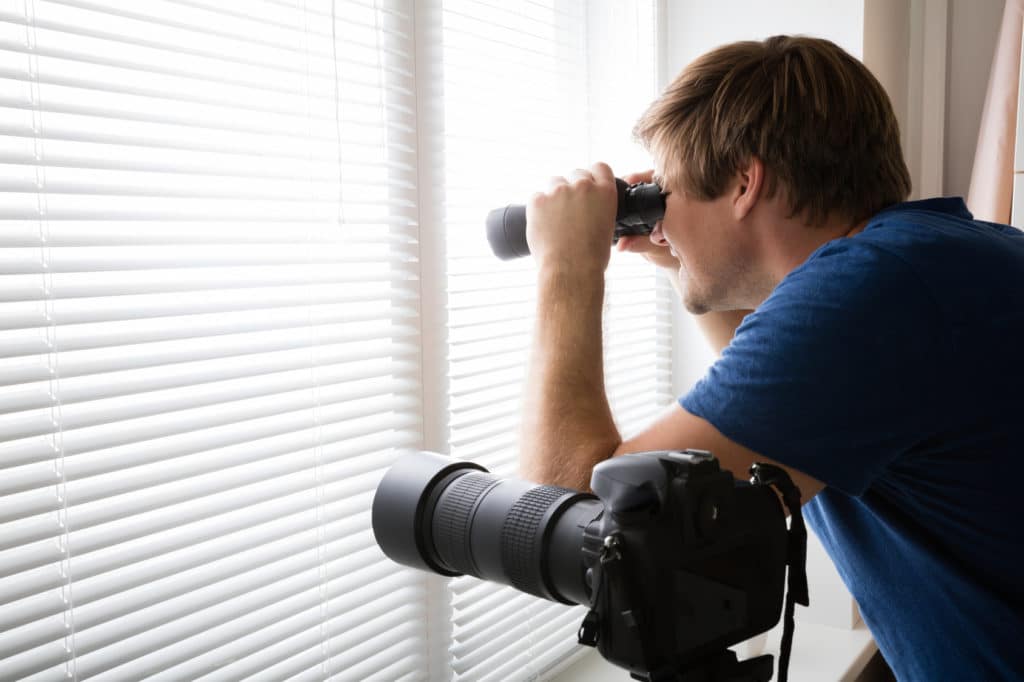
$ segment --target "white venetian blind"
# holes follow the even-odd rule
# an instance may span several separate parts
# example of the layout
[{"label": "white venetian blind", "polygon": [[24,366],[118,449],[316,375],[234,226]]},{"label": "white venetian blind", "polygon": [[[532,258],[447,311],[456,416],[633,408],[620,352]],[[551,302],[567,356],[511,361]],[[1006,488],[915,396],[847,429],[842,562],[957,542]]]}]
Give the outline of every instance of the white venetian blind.
[{"label": "white venetian blind", "polygon": [[[445,224],[447,238],[448,418],[447,438],[452,455],[477,461],[502,477],[517,474],[519,407],[535,309],[535,270],[530,259],[502,264],[491,253],[482,227],[489,209],[511,203],[524,203],[533,192],[546,187],[547,179],[603,159],[620,175],[647,168],[650,160],[630,140],[632,124],[656,93],[654,2],[561,0],[509,3],[492,0],[444,0],[442,4]],[[499,681],[549,676],[578,649],[575,633],[585,612],[471,578],[458,578],[450,583],[453,617],[451,661],[455,679]],[[630,254],[615,255],[609,272],[605,316],[606,381],[619,428],[629,435],[671,400],[669,294],[649,264]]]},{"label": "white venetian blind", "polygon": [[387,680],[421,676],[427,655],[424,580],[383,559],[370,534],[369,503],[375,485],[399,448],[421,443],[412,3],[393,0],[104,0],[9,0],[0,4],[0,497],[0,679],[219,679],[308,677]]}]

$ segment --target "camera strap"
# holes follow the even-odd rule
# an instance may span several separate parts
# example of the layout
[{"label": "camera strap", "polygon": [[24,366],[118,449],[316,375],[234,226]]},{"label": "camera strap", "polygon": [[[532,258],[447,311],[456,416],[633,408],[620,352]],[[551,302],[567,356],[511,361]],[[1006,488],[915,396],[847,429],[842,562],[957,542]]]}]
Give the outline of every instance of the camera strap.
[{"label": "camera strap", "polygon": [[809,606],[809,595],[806,572],[807,534],[801,511],[800,491],[785,470],[777,466],[758,462],[751,467],[751,483],[774,486],[779,492],[791,516],[790,527],[788,531],[787,554],[788,580],[785,604],[783,634],[780,647],[780,656],[778,670],[779,682],[787,682],[789,663],[795,626],[795,603]]},{"label": "camera strap", "polygon": [[600,610],[610,598],[609,590],[613,581],[618,582],[618,569],[621,556],[619,549],[619,540],[617,535],[612,535],[606,538],[600,553],[599,561],[592,569],[592,574],[596,584],[591,607],[584,619],[578,632],[578,642],[583,645],[595,647],[599,638],[600,626]]},{"label": "camera strap", "polygon": [[611,600],[611,590],[615,589],[623,598],[620,611],[636,638],[640,650],[643,666],[650,671],[652,660],[649,650],[646,615],[635,610],[636,605],[641,602],[635,599],[633,583],[626,574],[626,568],[622,559],[621,538],[616,532],[605,538],[597,565],[593,568],[596,585],[591,606],[578,631],[578,643],[595,648],[600,637],[601,622],[599,613]]}]

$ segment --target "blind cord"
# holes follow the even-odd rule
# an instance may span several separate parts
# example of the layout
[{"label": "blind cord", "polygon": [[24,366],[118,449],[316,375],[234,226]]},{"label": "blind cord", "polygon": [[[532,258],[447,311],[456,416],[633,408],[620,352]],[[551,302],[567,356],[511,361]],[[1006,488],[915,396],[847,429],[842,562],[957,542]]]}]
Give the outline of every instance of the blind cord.
[{"label": "blind cord", "polygon": [[52,260],[49,231],[48,200],[46,188],[46,163],[37,48],[35,0],[25,0],[24,5],[28,67],[28,83],[31,103],[40,255],[43,285],[44,318],[46,326],[47,366],[49,374],[48,389],[52,423],[51,444],[54,453],[55,495],[60,506],[57,512],[57,523],[60,532],[58,542],[61,556],[59,572],[61,581],[60,598],[64,608],[63,612],[65,661],[65,677],[77,681],[76,638],[71,560],[70,527],[65,463],[57,322],[54,310]]}]

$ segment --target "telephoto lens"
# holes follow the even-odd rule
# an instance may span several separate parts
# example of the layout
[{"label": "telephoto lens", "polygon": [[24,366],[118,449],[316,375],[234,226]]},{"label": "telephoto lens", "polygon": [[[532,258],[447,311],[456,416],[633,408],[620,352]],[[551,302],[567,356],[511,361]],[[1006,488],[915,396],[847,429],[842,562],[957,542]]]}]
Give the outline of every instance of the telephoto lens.
[{"label": "telephoto lens", "polygon": [[583,531],[604,509],[597,497],[573,490],[515,479],[499,479],[478,465],[429,452],[419,452],[400,458],[381,480],[372,504],[372,526],[377,541],[384,553],[396,562],[448,576],[465,574],[508,585],[537,596],[568,604],[588,604],[585,568],[582,559]]},{"label": "telephoto lens", "polygon": [[[623,236],[650,234],[657,222],[664,216],[665,200],[660,187],[653,183],[641,183],[630,185],[617,177],[618,201],[615,230],[613,243]],[[486,218],[487,237],[494,254],[502,260],[507,260],[526,256],[530,253],[526,235],[526,207],[522,205],[509,205],[491,211]]]}]

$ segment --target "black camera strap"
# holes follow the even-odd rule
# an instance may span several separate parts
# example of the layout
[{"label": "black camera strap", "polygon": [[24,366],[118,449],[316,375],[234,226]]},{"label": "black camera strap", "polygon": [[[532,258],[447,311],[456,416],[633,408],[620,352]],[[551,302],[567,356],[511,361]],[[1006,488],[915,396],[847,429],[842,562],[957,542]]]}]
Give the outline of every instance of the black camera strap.
[{"label": "black camera strap", "polygon": [[809,593],[806,572],[807,534],[801,511],[800,492],[785,470],[777,466],[758,462],[751,467],[751,484],[773,485],[780,493],[791,517],[787,547],[788,582],[785,603],[783,634],[780,649],[780,656],[778,670],[779,682],[787,682],[789,663],[795,626],[795,603],[809,606]]},{"label": "black camera strap", "polygon": [[622,559],[621,537],[615,533],[605,538],[601,549],[599,561],[593,569],[596,583],[592,605],[578,631],[578,642],[583,645],[595,647],[600,637],[601,624],[600,613],[612,600],[611,591],[616,590],[623,598],[620,612],[629,624],[639,646],[643,665],[648,670],[652,670],[652,659],[648,646],[648,625],[645,614],[636,611],[634,607],[643,602],[635,599],[633,583],[626,574],[626,567]]},{"label": "black camera strap", "polygon": [[599,564],[592,569],[594,578],[596,582],[591,607],[584,619],[578,631],[578,643],[585,646],[596,647],[599,638],[600,628],[600,609],[609,598],[607,594],[608,586],[603,567]]},{"label": "black camera strap", "polygon": [[611,599],[610,591],[613,582],[618,583],[621,556],[618,535],[612,535],[607,537],[601,549],[599,561],[591,570],[595,584],[592,604],[578,632],[578,642],[583,645],[595,647],[598,641],[600,629],[600,612]]}]

